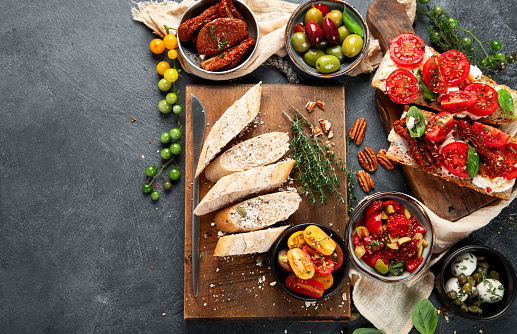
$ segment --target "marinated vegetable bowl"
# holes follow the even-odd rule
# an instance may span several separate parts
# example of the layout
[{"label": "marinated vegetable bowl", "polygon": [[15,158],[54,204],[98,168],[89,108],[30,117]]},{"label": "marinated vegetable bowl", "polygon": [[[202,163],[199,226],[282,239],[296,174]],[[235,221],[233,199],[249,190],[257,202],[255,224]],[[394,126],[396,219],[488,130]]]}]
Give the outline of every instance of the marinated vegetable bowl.
[{"label": "marinated vegetable bowl", "polygon": [[313,301],[327,298],[340,289],[345,282],[348,270],[348,258],[343,256],[344,242],[336,233],[329,228],[318,224],[300,224],[286,230],[274,244],[271,256],[271,266],[273,274],[278,284],[284,291],[294,298],[306,301]]},{"label": "marinated vegetable bowl", "polygon": [[348,249],[353,263],[362,273],[381,282],[392,283],[407,282],[421,273],[430,259],[434,242],[434,231],[426,213],[416,200],[405,194],[393,192],[379,192],[365,199],[357,206],[351,216],[347,227],[349,235],[348,240]]},{"label": "marinated vegetable bowl", "polygon": [[347,73],[357,66],[367,52],[369,41],[369,31],[366,23],[354,8],[342,1],[337,0],[323,1],[312,0],[298,7],[289,20],[286,28],[285,43],[290,58],[298,68],[309,74],[320,77],[334,77]]}]

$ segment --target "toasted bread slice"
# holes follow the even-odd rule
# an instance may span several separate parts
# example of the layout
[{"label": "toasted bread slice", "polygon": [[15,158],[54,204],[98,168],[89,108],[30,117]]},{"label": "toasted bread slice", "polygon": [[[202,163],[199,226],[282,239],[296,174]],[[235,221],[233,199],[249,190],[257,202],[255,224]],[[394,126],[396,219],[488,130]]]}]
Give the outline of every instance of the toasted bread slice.
[{"label": "toasted bread slice", "polygon": [[[372,81],[372,86],[379,89],[386,94],[386,80],[391,73],[400,67],[393,61],[388,53],[386,53],[377,70]],[[499,106],[491,115],[478,119],[478,121],[488,124],[505,124],[517,121],[517,118],[512,118]],[[500,89],[507,89],[512,95],[514,103],[514,108],[517,112],[517,91],[513,90],[505,85],[499,85],[484,75],[479,78],[470,77],[469,79],[473,82],[479,82],[490,86],[497,90]],[[416,99],[411,103],[413,104],[431,109],[439,112],[443,111],[440,107],[440,103],[436,101],[432,101],[425,98],[423,94],[419,92]],[[408,70],[410,70],[414,75],[419,68],[421,69],[425,63],[430,57],[439,55],[440,54],[430,47],[426,46],[426,50],[422,61],[413,67],[409,68],[403,67]]]},{"label": "toasted bread slice", "polygon": [[214,256],[225,256],[240,255],[256,253],[263,253],[268,251],[277,239],[289,226],[283,226],[281,227],[271,228],[263,230],[245,233],[234,234],[221,237],[218,241],[214,252]]}]

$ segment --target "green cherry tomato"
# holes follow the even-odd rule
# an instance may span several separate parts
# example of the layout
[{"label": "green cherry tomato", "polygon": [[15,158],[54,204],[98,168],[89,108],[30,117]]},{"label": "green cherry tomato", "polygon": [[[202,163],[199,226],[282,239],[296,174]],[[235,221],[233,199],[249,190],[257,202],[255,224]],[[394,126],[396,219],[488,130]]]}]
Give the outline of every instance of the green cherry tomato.
[{"label": "green cherry tomato", "polygon": [[175,168],[171,168],[169,172],[169,176],[171,179],[172,180],[177,180],[179,179],[181,174],[180,173],[179,169]]},{"label": "green cherry tomato", "polygon": [[152,200],[158,200],[160,196],[160,193],[158,191],[154,191],[150,193],[152,194],[150,195]]},{"label": "green cherry tomato", "polygon": [[502,43],[500,41],[496,40],[492,42],[491,45],[492,50],[497,51],[499,51],[502,47]]},{"label": "green cherry tomato", "polygon": [[296,34],[295,32],[291,38],[291,43],[294,49],[298,52],[306,52],[311,46],[309,42],[305,33],[301,32],[297,32]]},{"label": "green cherry tomato", "polygon": [[169,113],[173,110],[173,106],[171,104],[167,103],[165,99],[159,102],[158,107],[159,111],[163,113]]},{"label": "green cherry tomato", "polygon": [[460,42],[463,45],[461,46],[467,47],[471,46],[472,42],[472,41],[469,37],[466,37],[462,38]]},{"label": "green cherry tomato", "polygon": [[149,193],[151,192],[153,188],[152,185],[148,184],[144,184],[142,187],[142,191],[145,193]]},{"label": "green cherry tomato", "polygon": [[178,105],[174,105],[172,109],[172,110],[175,114],[179,114],[183,111],[183,107],[182,106],[177,104]]},{"label": "green cherry tomato", "polygon": [[179,128],[175,128],[171,129],[169,133],[170,133],[170,137],[175,140],[179,140],[181,138],[182,132]]},{"label": "green cherry tomato", "polygon": [[172,187],[172,183],[168,181],[165,181],[163,184],[163,188],[166,190],[170,190]]},{"label": "green cherry tomato", "polygon": [[500,62],[504,60],[505,58],[505,54],[502,52],[498,52],[494,55],[494,59],[498,62]]},{"label": "green cherry tomato", "polygon": [[156,167],[154,166],[147,166],[145,170],[145,174],[149,177],[151,177],[155,175],[156,173]]},{"label": "green cherry tomato", "polygon": [[357,56],[361,51],[363,46],[363,40],[360,36],[355,34],[350,34],[352,35],[347,36],[342,45],[342,50],[344,55],[350,58]]},{"label": "green cherry tomato", "polygon": [[166,96],[166,100],[168,104],[174,105],[177,101],[177,94],[173,93],[168,93]]},{"label": "green cherry tomato", "polygon": [[169,132],[163,132],[160,136],[160,141],[165,144],[169,143],[171,139],[171,136]]},{"label": "green cherry tomato", "polygon": [[431,42],[436,43],[438,43],[440,39],[440,34],[437,32],[435,31],[430,34],[430,38]]},{"label": "green cherry tomato", "polygon": [[335,56],[331,55],[327,55],[320,57],[316,62],[316,69],[321,73],[331,73],[336,71],[339,69],[340,65],[339,59]]},{"label": "green cherry tomato", "polygon": [[343,41],[347,38],[346,37],[353,33],[345,26],[347,25],[343,25],[338,27],[339,38],[338,43],[340,45],[342,45]]},{"label": "green cherry tomato", "polygon": [[480,59],[479,65],[482,67],[486,67],[488,66],[488,62],[487,59],[482,59],[481,61]]},{"label": "green cherry tomato", "polygon": [[444,10],[443,11],[443,7],[439,6],[437,6],[432,9],[432,14],[437,17],[438,17],[442,15]]},{"label": "green cherry tomato", "polygon": [[451,28],[455,28],[458,27],[458,23],[457,19],[453,18],[454,17],[449,17],[448,20],[449,24]]},{"label": "green cherry tomato", "polygon": [[487,65],[490,69],[491,68],[497,65],[497,62],[492,58],[488,58],[487,61]]},{"label": "green cherry tomato", "polygon": [[516,62],[516,57],[512,55],[510,55],[506,57],[506,61],[510,64],[512,64]]},{"label": "green cherry tomato", "polygon": [[316,67],[316,62],[318,58],[325,55],[325,54],[323,51],[316,48],[310,48],[304,55],[304,59],[307,64],[312,67]]},{"label": "green cherry tomato", "polygon": [[345,57],[343,53],[341,45],[332,45],[334,46],[330,46],[325,49],[325,53],[328,55],[333,55],[337,57],[339,59],[340,63],[343,63],[345,59]]},{"label": "green cherry tomato", "polygon": [[418,1],[422,4],[426,4],[429,3],[430,0],[420,0]]},{"label": "green cherry tomato", "polygon": [[158,86],[161,91],[168,91],[171,87],[171,82],[167,81],[167,80],[163,78],[159,81]]},{"label": "green cherry tomato", "polygon": [[173,155],[177,155],[181,153],[182,149],[181,145],[178,143],[173,143],[170,147],[170,151]]},{"label": "green cherry tomato", "polygon": [[165,148],[160,151],[160,155],[162,159],[167,160],[171,158],[172,156],[171,150],[169,148]]},{"label": "green cherry tomato", "polygon": [[497,66],[498,68],[498,70],[503,71],[507,68],[507,64],[504,62],[499,62]]}]

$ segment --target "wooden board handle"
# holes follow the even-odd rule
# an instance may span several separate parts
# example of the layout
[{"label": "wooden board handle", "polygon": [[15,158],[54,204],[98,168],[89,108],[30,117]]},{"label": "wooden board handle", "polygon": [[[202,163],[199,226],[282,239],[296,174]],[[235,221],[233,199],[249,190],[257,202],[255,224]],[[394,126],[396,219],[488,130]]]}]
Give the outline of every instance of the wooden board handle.
[{"label": "wooden board handle", "polygon": [[397,0],[376,0],[369,7],[366,18],[370,30],[374,37],[379,40],[381,48],[384,53],[388,50],[392,39],[401,33],[406,32],[415,33],[412,24],[409,19],[403,6]]}]

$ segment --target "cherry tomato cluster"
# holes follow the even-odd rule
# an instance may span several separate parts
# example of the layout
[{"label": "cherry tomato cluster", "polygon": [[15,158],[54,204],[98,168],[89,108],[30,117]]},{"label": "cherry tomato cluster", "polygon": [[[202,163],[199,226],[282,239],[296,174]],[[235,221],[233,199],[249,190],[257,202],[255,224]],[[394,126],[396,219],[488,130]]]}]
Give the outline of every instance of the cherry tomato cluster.
[{"label": "cherry tomato cluster", "polygon": [[279,252],[277,260],[281,268],[291,273],[286,280],[287,287],[295,292],[315,298],[322,298],[324,291],[333,285],[334,280],[332,272],[340,268],[343,262],[343,253],[341,247],[320,228],[314,225],[310,225],[302,231],[295,232],[288,238],[288,245],[289,249],[284,249]]},{"label": "cherry tomato cluster", "polygon": [[427,230],[405,206],[394,200],[376,200],[366,208],[362,224],[355,229],[353,237],[355,255],[382,275],[399,276],[403,275],[404,269],[411,272],[418,268],[423,261],[422,253],[424,248],[428,246],[425,237]]}]

